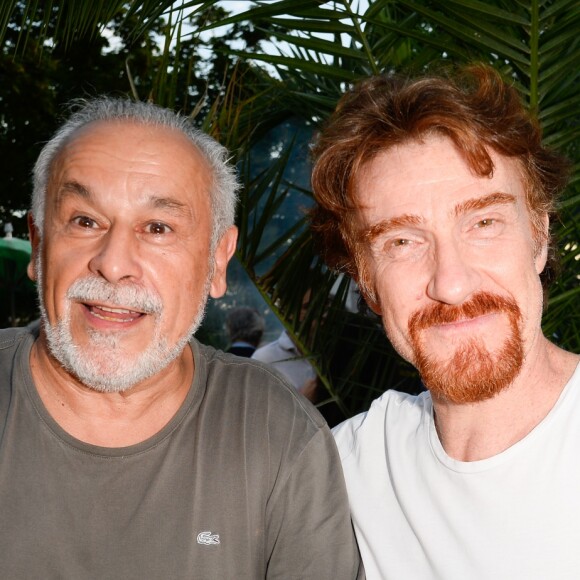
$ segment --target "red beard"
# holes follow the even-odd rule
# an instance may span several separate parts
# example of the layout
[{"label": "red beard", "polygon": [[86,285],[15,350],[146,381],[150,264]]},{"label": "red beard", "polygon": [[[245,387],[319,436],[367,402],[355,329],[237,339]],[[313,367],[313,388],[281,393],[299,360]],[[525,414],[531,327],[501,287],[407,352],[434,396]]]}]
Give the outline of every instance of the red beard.
[{"label": "red beard", "polygon": [[[409,332],[415,355],[415,363],[426,386],[435,397],[442,398],[454,403],[473,403],[491,398],[510,385],[519,373],[523,360],[523,347],[519,325],[521,314],[518,306],[512,299],[498,296],[487,292],[480,292],[463,304],[456,306],[439,303],[414,313],[409,320]],[[490,353],[485,346],[477,337],[471,338],[463,345],[459,346],[448,360],[438,360],[426,353],[424,343],[421,339],[421,332],[432,326],[452,323],[462,319],[468,319],[496,312],[504,313],[508,316],[511,332],[502,346],[495,353]]]}]

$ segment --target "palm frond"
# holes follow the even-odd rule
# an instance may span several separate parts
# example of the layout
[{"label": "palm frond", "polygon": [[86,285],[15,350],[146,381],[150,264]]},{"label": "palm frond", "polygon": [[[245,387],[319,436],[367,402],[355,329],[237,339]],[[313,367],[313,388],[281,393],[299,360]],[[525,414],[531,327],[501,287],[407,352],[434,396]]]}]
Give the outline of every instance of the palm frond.
[{"label": "palm frond", "polygon": [[[135,35],[143,34],[162,15],[167,21],[165,62],[154,93],[159,102],[174,103],[183,89],[167,71],[190,65],[175,59],[168,47],[184,41],[185,35],[198,35],[222,26],[247,26],[270,41],[261,48],[224,48],[236,64],[224,74],[223,90],[211,105],[201,126],[230,148],[238,160],[245,186],[239,218],[240,234],[238,257],[266,300],[276,312],[302,351],[315,365],[326,393],[322,402],[335,406],[344,417],[367,407],[371,399],[390,386],[411,390],[418,388],[416,375],[392,350],[375,319],[346,311],[348,281],[327,270],[315,253],[305,222],[305,212],[297,209],[296,198],[307,208],[311,202],[307,184],[295,182],[290,172],[298,163],[307,171],[306,154],[297,161],[295,152],[306,138],[285,130],[278,138],[283,145],[274,157],[264,159],[260,148],[270,133],[287,126],[308,128],[311,134],[329,115],[347,86],[368,75],[396,70],[422,73],[433,67],[483,61],[497,68],[517,89],[542,126],[546,143],[567,153],[575,163],[570,185],[560,203],[561,221],[555,225],[556,238],[561,239],[562,276],[551,291],[544,323],[545,333],[570,350],[580,350],[580,261],[578,250],[580,238],[580,16],[576,0],[370,0],[363,11],[349,0],[322,3],[309,0],[261,0],[227,18],[200,24],[195,31],[186,30],[187,15],[202,13],[218,3],[209,1],[134,0],[127,2],[76,3],[54,0],[49,3],[25,2],[21,43],[26,41],[26,21],[55,9],[61,14],[54,37],[65,41],[80,31],[88,32],[108,23],[123,4],[129,4],[129,15],[140,15]],[[0,5],[0,23],[6,24],[19,3],[14,0]],[[304,298],[307,291],[315,295],[305,308]]]}]

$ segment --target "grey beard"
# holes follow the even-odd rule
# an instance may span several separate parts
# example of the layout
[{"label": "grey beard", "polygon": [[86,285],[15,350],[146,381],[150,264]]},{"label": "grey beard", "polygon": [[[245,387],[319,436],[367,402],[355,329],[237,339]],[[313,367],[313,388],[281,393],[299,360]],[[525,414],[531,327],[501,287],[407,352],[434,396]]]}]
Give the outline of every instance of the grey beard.
[{"label": "grey beard", "polygon": [[[161,335],[160,326],[163,310],[162,302],[158,295],[137,286],[113,285],[95,276],[89,276],[76,281],[67,292],[64,316],[54,325],[49,322],[42,293],[42,267],[40,256],[35,265],[37,275],[40,312],[49,350],[53,357],[70,373],[90,389],[105,393],[123,393],[139,383],[159,373],[180,355],[202,322],[209,292],[214,261],[210,262],[210,273],[206,281],[199,307],[188,329],[173,345],[169,345],[166,337]],[[72,300],[83,300],[106,301],[121,304],[125,307],[145,312],[156,319],[153,338],[145,350],[136,354],[128,354],[122,346],[122,340],[118,335],[96,331],[89,332],[89,343],[83,347],[75,344],[71,333],[70,314]]]}]

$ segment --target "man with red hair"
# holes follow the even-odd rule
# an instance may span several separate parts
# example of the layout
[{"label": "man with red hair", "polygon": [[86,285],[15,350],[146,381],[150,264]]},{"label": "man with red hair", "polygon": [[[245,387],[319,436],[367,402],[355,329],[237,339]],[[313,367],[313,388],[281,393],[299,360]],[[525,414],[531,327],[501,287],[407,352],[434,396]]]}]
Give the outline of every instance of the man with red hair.
[{"label": "man with red hair", "polygon": [[453,79],[442,76],[420,78],[376,77],[362,82],[345,95],[314,146],[313,187],[318,205],[312,215],[312,227],[328,264],[355,277],[369,306],[382,318],[387,335],[399,353],[417,367],[428,391],[416,397],[388,390],[364,413],[336,427],[335,434],[343,462],[355,528],[368,579],[557,579],[577,577],[580,566],[580,464],[576,456],[580,438],[580,358],[555,346],[541,334],[543,286],[553,276],[554,256],[549,230],[557,195],[567,183],[568,161],[542,146],[539,127],[523,107],[516,92],[488,67],[472,66]]}]

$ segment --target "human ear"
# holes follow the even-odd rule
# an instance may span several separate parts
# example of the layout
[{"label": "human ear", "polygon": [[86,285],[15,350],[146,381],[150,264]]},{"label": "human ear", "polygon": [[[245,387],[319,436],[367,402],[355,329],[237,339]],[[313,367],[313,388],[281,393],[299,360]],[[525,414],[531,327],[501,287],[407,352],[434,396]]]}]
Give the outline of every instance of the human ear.
[{"label": "human ear", "polygon": [[542,231],[538,238],[534,260],[537,273],[540,274],[544,269],[546,265],[548,256],[549,225],[549,216],[545,213],[542,218]]},{"label": "human ear", "polygon": [[27,267],[27,272],[28,276],[32,281],[37,282],[36,264],[40,257],[40,240],[41,238],[40,233],[35,223],[30,211],[27,216],[27,219],[29,234],[32,250],[29,263]]},{"label": "human ear", "polygon": [[227,289],[226,273],[228,264],[235,250],[237,241],[238,231],[236,227],[232,225],[224,234],[218,243],[215,250],[214,263],[214,269],[210,289],[210,296],[213,298],[218,298],[224,295]]}]

